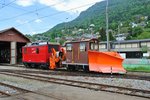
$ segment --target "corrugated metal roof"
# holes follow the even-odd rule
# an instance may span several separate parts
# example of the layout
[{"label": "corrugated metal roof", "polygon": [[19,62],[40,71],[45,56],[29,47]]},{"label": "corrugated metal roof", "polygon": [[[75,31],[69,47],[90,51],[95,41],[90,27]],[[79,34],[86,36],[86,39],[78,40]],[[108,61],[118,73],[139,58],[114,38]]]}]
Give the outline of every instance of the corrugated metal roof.
[{"label": "corrugated metal roof", "polygon": [[130,43],[143,42],[150,42],[150,39],[143,39],[139,40],[132,40],[120,41],[116,41],[112,43]]},{"label": "corrugated metal roof", "polygon": [[[150,42],[150,39],[143,39],[139,40],[130,40],[118,41],[110,41],[110,43],[116,43],[114,44],[121,43],[131,43],[144,42]],[[104,44],[108,42],[107,41],[103,41],[99,43],[103,44],[104,42]]]}]

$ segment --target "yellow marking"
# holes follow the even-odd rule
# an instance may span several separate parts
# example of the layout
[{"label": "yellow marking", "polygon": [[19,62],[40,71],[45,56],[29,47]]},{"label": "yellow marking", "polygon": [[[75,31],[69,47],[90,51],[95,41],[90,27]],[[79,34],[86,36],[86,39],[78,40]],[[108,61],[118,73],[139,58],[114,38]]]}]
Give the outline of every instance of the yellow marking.
[{"label": "yellow marking", "polygon": [[80,55],[79,46],[78,48],[78,61],[80,57]]}]

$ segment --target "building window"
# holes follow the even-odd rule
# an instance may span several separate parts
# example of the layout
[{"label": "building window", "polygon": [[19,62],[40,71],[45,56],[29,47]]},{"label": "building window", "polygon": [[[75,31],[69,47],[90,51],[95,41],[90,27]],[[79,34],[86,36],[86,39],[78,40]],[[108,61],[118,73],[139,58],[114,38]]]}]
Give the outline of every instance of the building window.
[{"label": "building window", "polygon": [[104,44],[102,44],[98,46],[102,49],[106,49],[106,45]]},{"label": "building window", "polygon": [[143,53],[141,52],[127,52],[126,54],[126,58],[142,58],[143,57]]},{"label": "building window", "polygon": [[80,43],[80,51],[86,51],[86,44],[84,43]]},{"label": "building window", "polygon": [[147,42],[147,47],[150,47],[150,42]]},{"label": "building window", "polygon": [[120,48],[120,47],[117,43],[115,46],[116,49]]},{"label": "building window", "polygon": [[148,44],[146,42],[142,42],[141,45],[142,46],[146,46]]},{"label": "building window", "polygon": [[72,51],[72,44],[67,44],[66,47],[67,52],[68,51]]},{"label": "building window", "polygon": [[126,48],[131,48],[132,47],[131,44],[126,44]]},{"label": "building window", "polygon": [[112,44],[111,47],[113,49],[115,49],[115,44]]},{"label": "building window", "polygon": [[132,48],[137,48],[138,46],[138,44],[136,43],[132,43]]},{"label": "building window", "polygon": [[120,47],[118,48],[125,48],[125,44],[120,44]]}]

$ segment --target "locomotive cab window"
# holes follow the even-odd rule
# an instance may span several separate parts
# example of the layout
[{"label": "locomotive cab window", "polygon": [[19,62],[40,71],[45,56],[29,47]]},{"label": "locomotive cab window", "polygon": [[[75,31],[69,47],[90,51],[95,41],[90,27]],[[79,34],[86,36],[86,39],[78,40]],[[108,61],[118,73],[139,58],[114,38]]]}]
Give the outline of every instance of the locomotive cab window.
[{"label": "locomotive cab window", "polygon": [[95,44],[94,49],[97,50],[98,50],[98,44]]},{"label": "locomotive cab window", "polygon": [[39,48],[36,48],[36,54],[39,54]]},{"label": "locomotive cab window", "polygon": [[90,50],[98,50],[98,44],[96,43],[91,42],[90,45]]},{"label": "locomotive cab window", "polygon": [[80,43],[80,49],[81,53],[82,51],[86,51],[86,44],[84,43]]},{"label": "locomotive cab window", "polygon": [[72,44],[67,44],[66,46],[66,50],[71,52],[72,50]]},{"label": "locomotive cab window", "polygon": [[90,50],[94,50],[94,43],[90,43]]}]

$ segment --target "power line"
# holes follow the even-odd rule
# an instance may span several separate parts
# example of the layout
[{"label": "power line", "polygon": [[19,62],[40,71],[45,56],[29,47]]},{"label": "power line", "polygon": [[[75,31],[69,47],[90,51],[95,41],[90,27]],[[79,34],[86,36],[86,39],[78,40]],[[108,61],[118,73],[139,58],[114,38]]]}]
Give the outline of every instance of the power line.
[{"label": "power line", "polygon": [[3,8],[8,6],[16,1],[17,0],[14,0],[10,2],[1,7],[0,10],[3,9]]},{"label": "power line", "polygon": [[[29,10],[24,9],[16,6],[10,5],[8,6],[15,9],[17,9],[23,11],[24,11],[28,12]],[[2,19],[1,21],[3,21]]]},{"label": "power line", "polygon": [[59,2],[45,7],[42,7],[38,9],[34,10],[24,13],[11,17],[2,19],[0,19],[0,21],[7,21],[18,17],[26,15],[31,13],[35,13],[35,12],[49,8],[50,6],[54,6],[62,3],[64,2]]},{"label": "power line", "polygon": [[[41,33],[36,31],[42,31],[50,29],[50,27],[45,27],[43,28],[39,28],[35,30],[34,28],[33,31],[29,30],[30,31],[25,31],[22,33],[30,33],[34,31],[37,33]],[[63,21],[63,20],[55,18],[52,19],[55,20]],[[49,23],[46,25],[44,26],[50,26]],[[27,22],[27,24],[28,24],[28,23]]]},{"label": "power line", "polygon": [[[39,17],[39,19],[42,19],[53,16],[64,13],[68,11],[69,11],[81,8],[86,6],[91,5],[97,2],[92,2],[94,3],[91,3],[80,6],[74,8],[68,9],[68,10],[55,13],[48,15],[44,15],[46,16]],[[33,19],[29,21],[21,24],[16,25],[15,27],[19,27],[27,23],[30,23],[36,20],[34,19]]]}]

